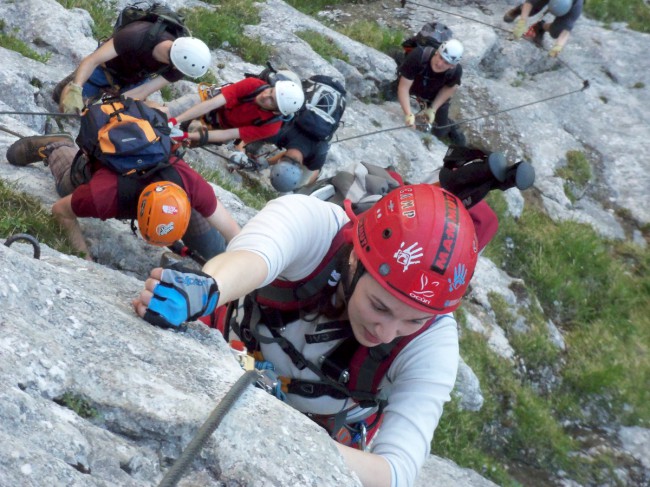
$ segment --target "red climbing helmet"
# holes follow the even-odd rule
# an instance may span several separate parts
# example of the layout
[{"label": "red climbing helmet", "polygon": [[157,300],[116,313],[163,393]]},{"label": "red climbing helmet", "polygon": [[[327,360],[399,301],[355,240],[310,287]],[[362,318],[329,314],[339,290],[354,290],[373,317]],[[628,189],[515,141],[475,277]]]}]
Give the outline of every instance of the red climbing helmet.
[{"label": "red climbing helmet", "polygon": [[355,252],[368,272],[388,291],[403,302],[424,312],[438,314],[450,312],[457,308],[473,274],[478,256],[478,243],[473,223],[469,214],[457,197],[439,187],[427,184],[401,186],[384,197],[357,218],[350,210],[350,204],[346,203],[349,216],[355,221],[352,236]]}]

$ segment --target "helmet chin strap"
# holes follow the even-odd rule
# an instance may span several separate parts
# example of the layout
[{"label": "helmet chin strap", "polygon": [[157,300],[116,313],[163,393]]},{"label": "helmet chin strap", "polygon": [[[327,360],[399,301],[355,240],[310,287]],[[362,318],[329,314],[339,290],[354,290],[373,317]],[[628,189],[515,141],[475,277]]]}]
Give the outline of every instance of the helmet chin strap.
[{"label": "helmet chin strap", "polygon": [[[343,290],[345,303],[347,305],[353,293],[360,278],[364,275],[366,271],[365,267],[358,257],[355,256],[351,251],[349,260],[343,271],[343,275],[341,281],[343,286]],[[354,265],[354,273],[350,276],[350,272],[353,265]]]}]

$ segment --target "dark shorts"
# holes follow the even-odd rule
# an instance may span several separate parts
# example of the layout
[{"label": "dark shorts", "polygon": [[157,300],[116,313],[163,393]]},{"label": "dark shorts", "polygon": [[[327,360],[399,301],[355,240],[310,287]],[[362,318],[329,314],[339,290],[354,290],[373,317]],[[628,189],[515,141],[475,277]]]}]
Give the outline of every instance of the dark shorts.
[{"label": "dark shorts", "polygon": [[300,151],[303,156],[303,165],[307,168],[312,171],[320,170],[325,163],[330,144],[325,141],[320,141],[310,137],[297,128],[292,126],[286,129],[283,128],[278,135],[268,139],[268,141],[284,149],[294,149]]},{"label": "dark shorts", "polygon": [[[555,17],[550,26],[549,33],[553,38],[557,38],[563,30],[571,31],[582,12],[583,6],[583,0],[575,0],[571,8],[567,14],[561,17]],[[550,0],[528,0],[532,7],[530,15],[532,17],[548,6]]]}]

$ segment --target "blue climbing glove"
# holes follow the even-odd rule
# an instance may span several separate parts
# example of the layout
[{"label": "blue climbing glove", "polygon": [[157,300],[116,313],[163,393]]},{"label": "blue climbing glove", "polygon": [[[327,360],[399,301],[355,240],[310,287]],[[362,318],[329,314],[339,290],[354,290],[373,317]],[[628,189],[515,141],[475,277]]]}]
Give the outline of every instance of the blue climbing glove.
[{"label": "blue climbing glove", "polygon": [[163,269],[160,283],[153,289],[153,296],[144,317],[145,320],[152,324],[163,328],[178,327],[185,321],[192,321],[209,314],[215,309],[219,298],[219,290],[216,281],[206,273],[185,267],[178,262]]}]

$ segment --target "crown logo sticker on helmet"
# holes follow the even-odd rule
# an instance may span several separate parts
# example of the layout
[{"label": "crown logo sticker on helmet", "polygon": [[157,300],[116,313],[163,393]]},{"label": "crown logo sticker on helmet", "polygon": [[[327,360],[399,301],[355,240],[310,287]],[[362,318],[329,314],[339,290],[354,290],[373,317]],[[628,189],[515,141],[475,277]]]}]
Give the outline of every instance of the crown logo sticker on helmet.
[{"label": "crown logo sticker on helmet", "polygon": [[406,242],[402,242],[399,249],[395,253],[393,257],[395,258],[397,262],[403,266],[403,272],[407,271],[410,265],[419,264],[421,260],[417,260],[425,254],[422,252],[423,248],[421,246],[416,248],[419,244],[417,242],[411,245],[404,250],[402,250]]}]

